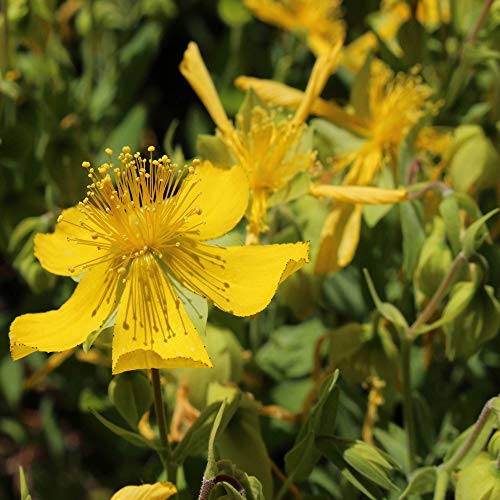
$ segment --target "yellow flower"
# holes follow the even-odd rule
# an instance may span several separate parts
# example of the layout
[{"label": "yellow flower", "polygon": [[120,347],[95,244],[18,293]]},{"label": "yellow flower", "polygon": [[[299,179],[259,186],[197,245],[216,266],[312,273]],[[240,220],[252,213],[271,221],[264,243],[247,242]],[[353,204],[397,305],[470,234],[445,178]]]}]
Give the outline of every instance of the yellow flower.
[{"label": "yellow flower", "polygon": [[341,18],[340,0],[245,0],[246,6],[250,8],[259,19],[288,31],[301,29],[306,32],[308,45],[317,56],[327,53],[334,45],[345,38],[345,24]]},{"label": "yellow flower", "polygon": [[217,134],[231,154],[235,164],[241,166],[247,174],[252,195],[251,203],[247,216],[249,223],[248,233],[253,236],[253,242],[258,242],[258,234],[267,230],[267,213],[268,199],[271,194],[281,188],[300,171],[310,168],[315,163],[315,153],[310,149],[303,150],[301,144],[306,128],[305,121],[313,104],[320,95],[328,78],[336,65],[340,48],[339,43],[326,55],[319,58],[314,66],[306,89],[297,103],[297,112],[292,116],[280,116],[277,109],[271,109],[264,105],[254,105],[248,115],[239,114],[234,125],[227,117],[196,43],[191,42],[186,50],[180,69],[203,103],[217,126]]},{"label": "yellow flower", "polygon": [[111,500],[165,500],[178,492],[176,488],[171,482],[159,482],[154,484],[144,484],[140,486],[126,486],[115,493],[111,498]]},{"label": "yellow flower", "polygon": [[44,268],[53,273],[65,276],[82,276],[73,294],[57,311],[20,316],[12,324],[10,330],[11,352],[15,360],[35,351],[64,351],[84,342],[89,334],[98,329],[116,311],[112,351],[114,374],[134,369],[172,367],[211,367],[211,361],[184,307],[182,298],[189,302],[188,292],[206,297],[222,310],[241,316],[253,315],[267,306],[280,283],[308,261],[308,243],[250,247],[222,247],[205,242],[225,234],[242,218],[248,202],[248,181],[242,168],[237,166],[226,170],[218,169],[208,162],[194,162],[195,167],[179,168],[166,156],[154,161],[152,157],[148,161],[124,147],[118,168],[106,163],[95,169],[85,162],[90,182],[86,198],[77,206],[63,211],[53,234],[38,234],[35,238],[35,254]]},{"label": "yellow flower", "polygon": [[[350,149],[336,155],[332,163],[334,173],[348,169],[343,181],[345,185],[367,186],[373,183],[378,173],[386,167],[394,168],[397,163],[399,147],[402,141],[411,128],[415,126],[423,116],[434,111],[436,106],[431,99],[434,91],[415,74],[394,74],[390,68],[378,60],[374,60],[368,68],[367,87],[364,91],[352,96],[353,110],[340,108],[333,103],[318,99],[311,106],[311,112],[323,117],[359,136],[360,140],[354,142]],[[332,211],[327,218],[322,232],[320,249],[315,269],[319,273],[338,270],[351,262],[358,243],[362,212],[360,206],[353,206],[348,203],[343,202],[335,204]],[[301,92],[275,82],[240,76],[235,84],[244,90],[250,87],[263,99],[273,104],[294,107],[300,102]]]}]

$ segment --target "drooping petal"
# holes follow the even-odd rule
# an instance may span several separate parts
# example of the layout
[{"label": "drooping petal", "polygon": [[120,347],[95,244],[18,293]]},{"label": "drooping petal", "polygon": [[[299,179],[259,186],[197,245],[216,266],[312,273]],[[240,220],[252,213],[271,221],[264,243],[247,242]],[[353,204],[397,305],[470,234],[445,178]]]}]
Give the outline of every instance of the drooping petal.
[{"label": "drooping petal", "polygon": [[126,283],[115,325],[112,350],[113,362],[113,374],[136,369],[189,367],[213,367],[203,344],[174,289],[175,285],[166,277],[152,257],[134,259]]},{"label": "drooping petal", "polygon": [[340,53],[342,45],[342,39],[329,49],[328,52],[318,58],[314,65],[302,100],[298,108],[294,117],[294,122],[299,125],[306,120],[311,111],[314,102],[318,99],[324,88],[328,79],[338,65],[340,58]]},{"label": "drooping petal", "polygon": [[[76,238],[90,240],[90,231],[80,225],[83,217],[77,206],[62,211],[60,216],[56,225],[54,233],[44,234],[36,234],[34,241],[34,253],[44,268],[51,273],[63,276],[73,276],[83,273],[78,268],[79,265],[100,257],[106,253],[94,246],[80,244],[68,239]],[[90,227],[90,222],[85,220],[85,224]]]},{"label": "drooping petal", "polygon": [[[240,76],[235,81],[235,85],[242,90],[249,90],[251,87],[261,99],[269,104],[285,106],[296,110],[304,99],[305,93],[281,83],[273,81],[244,76]],[[319,97],[311,104],[310,113],[323,117],[338,125],[348,129],[360,135],[365,136],[369,136],[369,131],[366,124],[361,119],[332,102],[329,102]]]},{"label": "drooping petal", "polygon": [[237,247],[219,247],[187,240],[168,256],[167,264],[179,281],[196,293],[212,300],[216,306],[223,310],[239,316],[247,316],[258,313],[267,306],[276,292],[279,284],[309,261],[309,243]]},{"label": "drooping petal", "polygon": [[165,500],[174,495],[177,491],[176,487],[171,482],[160,482],[153,484],[145,484],[138,486],[126,486],[115,493],[111,498],[111,500]]},{"label": "drooping petal", "polygon": [[362,205],[358,205],[343,203],[338,203],[328,215],[323,226],[320,239],[320,247],[315,266],[315,273],[320,274],[337,271],[346,266],[352,261],[359,241],[362,210]]},{"label": "drooping petal", "polygon": [[371,205],[390,204],[401,202],[408,199],[408,192],[404,189],[385,189],[372,187],[362,186],[330,185],[317,185],[310,187],[309,193],[314,196],[330,198],[340,202]]},{"label": "drooping petal", "polygon": [[[199,207],[201,213],[192,215],[193,222],[198,232],[194,237],[200,240],[204,240],[216,238],[230,231],[242,218],[248,205],[249,191],[249,182],[244,169],[237,165],[229,169],[217,168],[208,160],[196,167],[195,174],[184,181],[188,183],[179,194],[180,199],[176,208],[177,213],[186,213],[190,207]],[[189,183],[195,183],[191,190]]]},{"label": "drooping petal", "polygon": [[287,30],[291,30],[297,28],[300,23],[294,14],[282,4],[277,2],[270,2],[267,0],[244,0],[245,5],[260,19],[265,22],[272,24]]},{"label": "drooping petal", "polygon": [[206,67],[200,52],[198,46],[195,42],[190,42],[184,54],[183,60],[180,65],[180,70],[182,74],[189,83],[202,102],[217,126],[222,132],[230,134],[234,130],[232,125],[225,112],[209,73]]},{"label": "drooping petal", "polygon": [[41,313],[23,315],[15,319],[10,328],[10,338],[12,358],[17,359],[22,358],[35,350],[47,352],[62,351],[72,348],[84,342],[89,334],[100,327],[103,322],[109,317],[115,306],[115,299],[117,274],[107,272],[107,266],[101,265],[92,269],[82,278],[71,297],[57,310]]}]

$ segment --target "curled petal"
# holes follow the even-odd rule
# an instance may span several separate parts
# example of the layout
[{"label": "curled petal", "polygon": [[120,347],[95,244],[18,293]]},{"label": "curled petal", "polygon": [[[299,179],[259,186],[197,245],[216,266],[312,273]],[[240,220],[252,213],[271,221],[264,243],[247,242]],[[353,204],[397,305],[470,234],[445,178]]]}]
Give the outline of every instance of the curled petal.
[{"label": "curled petal", "polygon": [[47,352],[62,351],[72,348],[84,342],[89,334],[100,327],[105,320],[109,317],[115,306],[116,282],[116,274],[107,272],[107,266],[100,265],[92,269],[82,278],[71,297],[57,310],[41,313],[23,315],[15,319],[10,328],[11,355],[15,359],[21,358],[36,350]]},{"label": "curled petal", "polygon": [[188,195],[182,196],[178,203],[177,209],[179,213],[186,213],[190,207],[199,208],[199,214],[193,215],[193,222],[196,227],[195,239],[204,240],[216,238],[233,229],[243,216],[248,205],[249,191],[249,185],[246,173],[240,166],[236,165],[229,169],[215,167],[210,161],[205,161],[196,168],[196,174],[184,182],[191,183],[196,183],[191,190],[189,185],[185,186],[184,190]]},{"label": "curled petal", "polygon": [[311,186],[309,192],[312,196],[330,198],[341,202],[348,203],[372,205],[391,204],[401,202],[408,199],[408,192],[404,189],[384,189],[372,187],[362,186],[316,185],[318,186]]},{"label": "curled petal", "polygon": [[206,297],[213,301],[218,308],[239,316],[248,316],[258,313],[268,305],[276,292],[279,284],[309,261],[309,243],[237,247],[219,247],[193,241],[186,241],[173,252],[166,263],[178,279],[195,293]]},{"label": "curled petal", "polygon": [[359,241],[362,210],[362,205],[358,205],[342,203],[338,203],[328,215],[324,223],[321,234],[320,243],[320,247],[315,266],[315,273],[320,274],[337,271],[346,266],[352,261]]},{"label": "curled petal", "polygon": [[112,349],[113,363],[113,374],[136,369],[189,367],[213,367],[210,359],[201,340],[176,293],[175,286],[163,273],[155,262],[137,259],[132,265],[129,273],[115,324]]},{"label": "curled petal", "polygon": [[[305,97],[305,93],[281,83],[273,81],[244,76],[241,76],[236,79],[235,83],[237,87],[243,90],[249,90],[251,87],[261,99],[270,104],[284,106],[294,109],[298,108]],[[331,121],[336,124],[363,136],[368,136],[370,133],[365,122],[353,114],[346,111],[341,107],[332,102],[327,101],[318,97],[310,104],[310,113],[316,115],[321,116]]]},{"label": "curled petal", "polygon": [[[104,250],[99,250],[97,246],[92,246],[75,243],[72,239],[90,239],[90,230],[81,226],[82,215],[77,207],[73,207],[63,211],[56,225],[54,233],[44,234],[36,234],[34,241],[34,252],[43,267],[51,273],[63,276],[74,276],[82,273],[77,267],[84,263],[100,257],[104,254]],[[87,226],[91,223],[84,221]]]},{"label": "curled petal", "polygon": [[177,491],[176,487],[171,482],[160,482],[153,484],[145,484],[138,486],[127,486],[121,489],[112,496],[110,500],[165,500],[175,494]]}]

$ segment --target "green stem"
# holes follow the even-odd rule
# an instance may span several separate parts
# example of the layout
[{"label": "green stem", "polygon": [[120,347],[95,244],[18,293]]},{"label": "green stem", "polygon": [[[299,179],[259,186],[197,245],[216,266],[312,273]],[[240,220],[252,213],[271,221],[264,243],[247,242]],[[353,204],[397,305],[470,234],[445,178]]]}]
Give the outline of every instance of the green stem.
[{"label": "green stem", "polygon": [[493,403],[498,398],[494,397],[489,400],[484,406],[476,422],[472,431],[465,442],[449,460],[441,465],[440,468],[448,473],[452,472],[472,447],[486,424],[493,407]]},{"label": "green stem", "polygon": [[404,424],[407,438],[407,454],[408,472],[410,473],[416,468],[416,445],[415,424],[412,397],[411,368],[411,348],[416,336],[415,332],[429,320],[445,296],[457,273],[462,266],[467,263],[467,259],[461,251],[456,257],[452,264],[448,273],[444,278],[437,290],[427,305],[414,322],[406,331],[402,338],[402,381]]},{"label": "green stem", "polygon": [[411,367],[411,353],[412,341],[407,338],[402,338],[402,380],[403,406],[404,424],[406,435],[407,461],[408,469],[408,473],[411,473],[416,467],[416,444],[415,423],[412,398]]},{"label": "green stem", "polygon": [[447,275],[443,279],[438,289],[425,308],[408,330],[407,330],[406,335],[407,339],[413,341],[415,337],[415,332],[428,321],[435,311],[444,297],[449,287],[452,283],[457,273],[462,266],[467,263],[467,259],[461,251],[454,260]]},{"label": "green stem", "polygon": [[440,470],[437,475],[437,477],[434,492],[433,500],[445,500],[447,487],[448,483],[448,474],[446,471]]},{"label": "green stem", "polygon": [[159,430],[162,449],[162,459],[164,463],[166,472],[167,480],[171,481],[175,483],[177,474],[177,466],[172,459],[172,451],[168,439],[167,426],[161,386],[159,370],[152,368],[151,373],[155,408],[157,423]]}]

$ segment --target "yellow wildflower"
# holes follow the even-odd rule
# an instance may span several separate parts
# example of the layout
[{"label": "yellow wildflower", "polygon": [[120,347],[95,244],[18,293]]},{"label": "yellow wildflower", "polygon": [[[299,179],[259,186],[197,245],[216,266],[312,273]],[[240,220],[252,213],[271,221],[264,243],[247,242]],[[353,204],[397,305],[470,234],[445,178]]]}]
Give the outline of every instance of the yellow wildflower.
[{"label": "yellow wildflower", "polygon": [[250,8],[256,16],[263,21],[289,31],[301,29],[305,31],[310,49],[318,56],[327,53],[334,45],[345,38],[345,24],[341,18],[340,0],[245,0],[246,6]]},{"label": "yellow wildflower", "polygon": [[[349,150],[337,154],[333,160],[333,171],[348,169],[343,181],[344,185],[369,185],[374,182],[378,173],[385,167],[393,167],[397,164],[399,145],[411,128],[415,126],[422,117],[436,108],[431,99],[434,91],[415,74],[394,74],[391,69],[377,60],[371,63],[367,77],[367,89],[361,96],[352,96],[353,110],[340,108],[332,103],[318,99],[311,107],[311,111],[360,136],[360,140]],[[362,213],[360,205],[356,206],[343,202],[335,204],[324,225],[321,237],[321,243],[315,269],[319,273],[338,270],[351,262],[358,244]],[[276,105],[284,104],[294,108],[301,97],[300,92],[275,82],[240,76],[235,83],[244,90],[250,87],[263,99]]]},{"label": "yellow wildflower", "polygon": [[143,484],[139,486],[127,486],[121,489],[112,496],[110,500],[166,500],[178,492],[176,488],[171,482],[159,482],[154,484]]},{"label": "yellow wildflower", "polygon": [[206,297],[222,310],[241,316],[253,315],[267,306],[280,283],[308,261],[308,243],[251,247],[222,247],[204,242],[225,234],[242,218],[248,202],[248,182],[244,170],[237,166],[226,170],[218,169],[208,162],[194,161],[194,167],[179,168],[166,156],[153,161],[151,146],[149,162],[125,147],[119,157],[119,168],[107,163],[95,169],[85,162],[90,182],[86,198],[77,206],[63,211],[53,234],[38,234],[35,238],[35,254],[44,268],[53,273],[65,276],[82,276],[73,294],[57,311],[20,316],[12,324],[10,330],[11,352],[15,360],[35,351],[64,351],[84,342],[90,333],[98,329],[116,311],[112,350],[113,374],[134,369],[172,367],[211,367],[211,361],[183,305],[187,291]]},{"label": "yellow wildflower", "polygon": [[315,163],[315,153],[310,149],[302,151],[301,142],[306,130],[305,121],[313,104],[319,96],[338,59],[340,44],[336,45],[328,54],[319,58],[314,66],[306,89],[297,105],[297,112],[292,116],[279,116],[277,110],[257,105],[252,108],[249,117],[238,114],[235,125],[227,117],[196,43],[191,42],[186,50],[180,69],[203,103],[217,126],[217,134],[230,152],[236,164],[241,166],[248,176],[250,189],[253,195],[247,217],[249,222],[248,233],[252,237],[249,242],[257,242],[259,233],[266,231],[268,198],[274,192],[281,188],[300,171],[310,168]]}]

